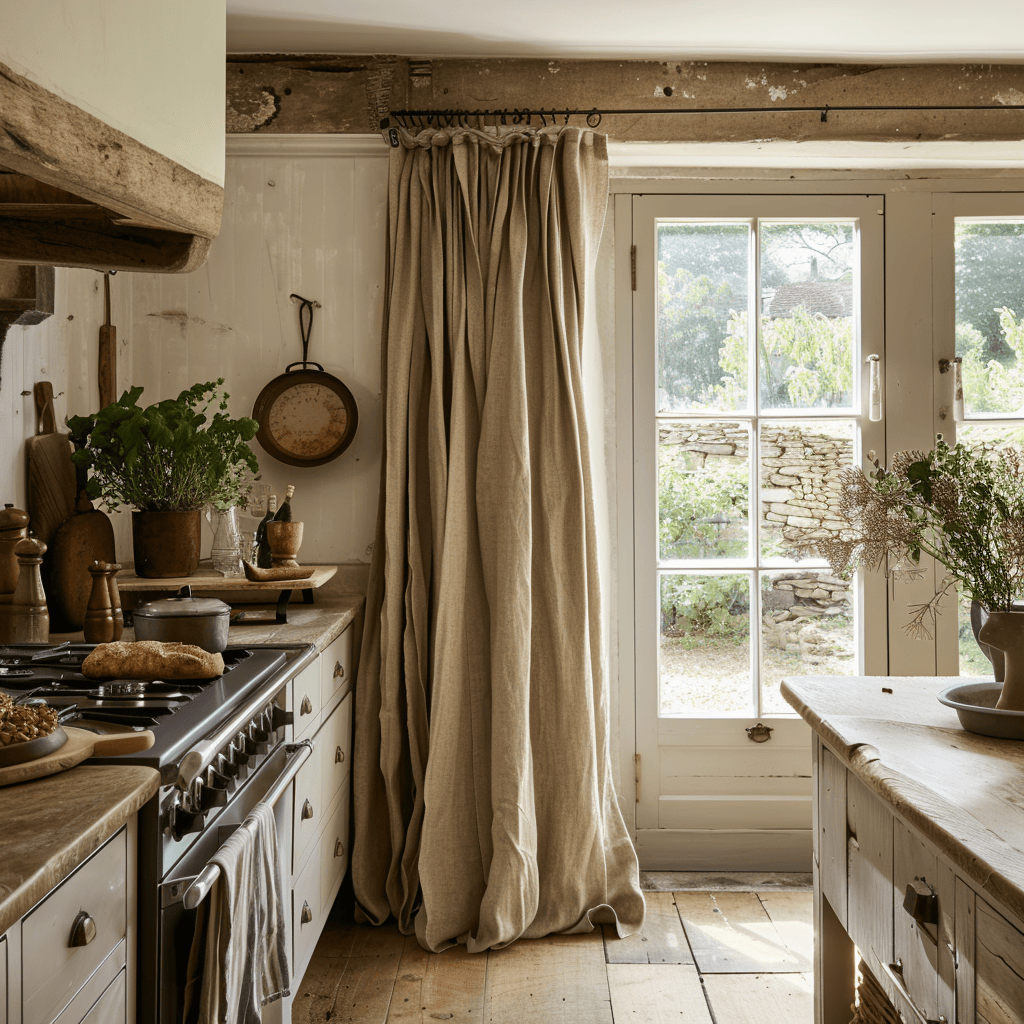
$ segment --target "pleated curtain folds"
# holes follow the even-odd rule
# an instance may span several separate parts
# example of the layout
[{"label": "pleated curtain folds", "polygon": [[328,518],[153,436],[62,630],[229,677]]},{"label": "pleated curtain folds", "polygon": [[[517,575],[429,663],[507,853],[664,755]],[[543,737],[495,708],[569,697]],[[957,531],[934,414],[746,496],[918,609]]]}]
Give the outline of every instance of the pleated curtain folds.
[{"label": "pleated curtain folds", "polygon": [[598,923],[615,922],[623,936],[639,928],[644,912],[635,853],[617,804],[610,767],[608,693],[604,662],[592,489],[581,375],[584,302],[607,206],[607,140],[587,130],[428,130],[403,136],[390,161],[388,266],[383,351],[384,446],[379,510],[356,695],[353,880],[361,918],[378,924],[392,916],[428,950],[463,942],[474,952],[549,933],[590,931]]}]

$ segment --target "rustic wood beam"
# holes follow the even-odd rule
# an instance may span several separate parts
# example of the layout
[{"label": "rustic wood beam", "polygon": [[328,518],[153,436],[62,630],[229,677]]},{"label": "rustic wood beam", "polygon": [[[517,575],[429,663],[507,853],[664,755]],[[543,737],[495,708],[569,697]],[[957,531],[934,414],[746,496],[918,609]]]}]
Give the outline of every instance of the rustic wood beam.
[{"label": "rustic wood beam", "polygon": [[0,261],[28,264],[159,273],[187,273],[201,266],[208,256],[212,240],[203,236],[145,228],[96,220],[92,207],[84,207],[85,215],[80,218],[64,215],[59,219],[0,214]]},{"label": "rustic wood beam", "polygon": [[114,212],[124,221],[141,227],[212,239],[218,233],[223,205],[223,188],[99,120],[68,101],[0,64],[0,164],[24,175],[59,188]]},{"label": "rustic wood beam", "polygon": [[[446,59],[232,54],[227,65],[227,120],[229,132],[306,133],[362,133],[378,131],[383,111],[403,109],[454,110],[532,109],[653,109],[665,112],[603,116],[599,129],[615,140],[716,142],[776,139],[789,141],[1016,140],[1024,138],[1024,110],[967,110],[972,106],[1007,107],[1024,103],[1024,66],[943,64],[909,66],[616,60]],[[890,110],[830,111],[825,121],[819,115],[826,107],[951,107],[956,110]],[[669,113],[673,108],[711,109],[710,113]],[[785,106],[811,106],[812,112],[779,112]],[[585,118],[577,115],[569,123],[584,124]],[[750,108],[773,108],[768,114]]]}]

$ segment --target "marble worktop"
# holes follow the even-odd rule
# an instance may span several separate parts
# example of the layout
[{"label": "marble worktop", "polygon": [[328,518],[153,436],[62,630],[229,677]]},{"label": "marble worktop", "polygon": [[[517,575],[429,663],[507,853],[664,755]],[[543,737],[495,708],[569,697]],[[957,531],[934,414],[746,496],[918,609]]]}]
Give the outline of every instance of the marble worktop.
[{"label": "marble worktop", "polygon": [[0,788],[0,935],[8,929],[138,811],[159,788],[159,774],[153,767],[80,764],[72,769],[49,776]]},{"label": "marble worktop", "polygon": [[992,738],[964,731],[954,710],[939,703],[937,693],[966,679],[943,677],[839,677],[809,676],[788,679],[782,683],[783,696],[851,770],[939,849],[942,854],[995,901],[1024,921],[1024,741]]}]

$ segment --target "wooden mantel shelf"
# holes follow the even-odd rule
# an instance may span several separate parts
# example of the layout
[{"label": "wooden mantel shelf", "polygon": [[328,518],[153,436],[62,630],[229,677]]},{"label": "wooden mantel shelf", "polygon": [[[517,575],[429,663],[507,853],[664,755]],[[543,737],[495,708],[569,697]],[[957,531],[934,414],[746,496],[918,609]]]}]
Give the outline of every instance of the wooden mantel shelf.
[{"label": "wooden mantel shelf", "polygon": [[232,625],[265,624],[269,621],[287,623],[287,606],[295,591],[301,591],[305,603],[312,604],[314,591],[336,575],[337,566],[314,566],[312,576],[303,580],[254,582],[242,577],[224,577],[207,563],[201,565],[195,574],[189,577],[156,579],[137,576],[132,568],[121,569],[116,578],[119,590],[127,594],[147,592],[178,592],[184,587],[189,586],[193,593],[243,594],[247,597],[259,592],[277,592],[276,617],[272,619],[245,611],[232,615]]}]

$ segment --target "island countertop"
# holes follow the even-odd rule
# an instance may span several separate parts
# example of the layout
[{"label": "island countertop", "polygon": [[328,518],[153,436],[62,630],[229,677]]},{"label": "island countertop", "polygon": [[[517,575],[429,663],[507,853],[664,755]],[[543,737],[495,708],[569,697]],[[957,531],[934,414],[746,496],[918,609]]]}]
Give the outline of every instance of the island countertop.
[{"label": "island countertop", "polygon": [[976,735],[962,729],[955,711],[938,702],[937,693],[965,679],[945,677],[841,677],[805,676],[783,681],[781,693],[845,764],[992,898],[1024,920],[1024,742]]},{"label": "island countertop", "polygon": [[158,791],[160,775],[153,767],[81,764],[61,773],[0,788],[0,925],[2,935],[32,907],[110,837]]}]

